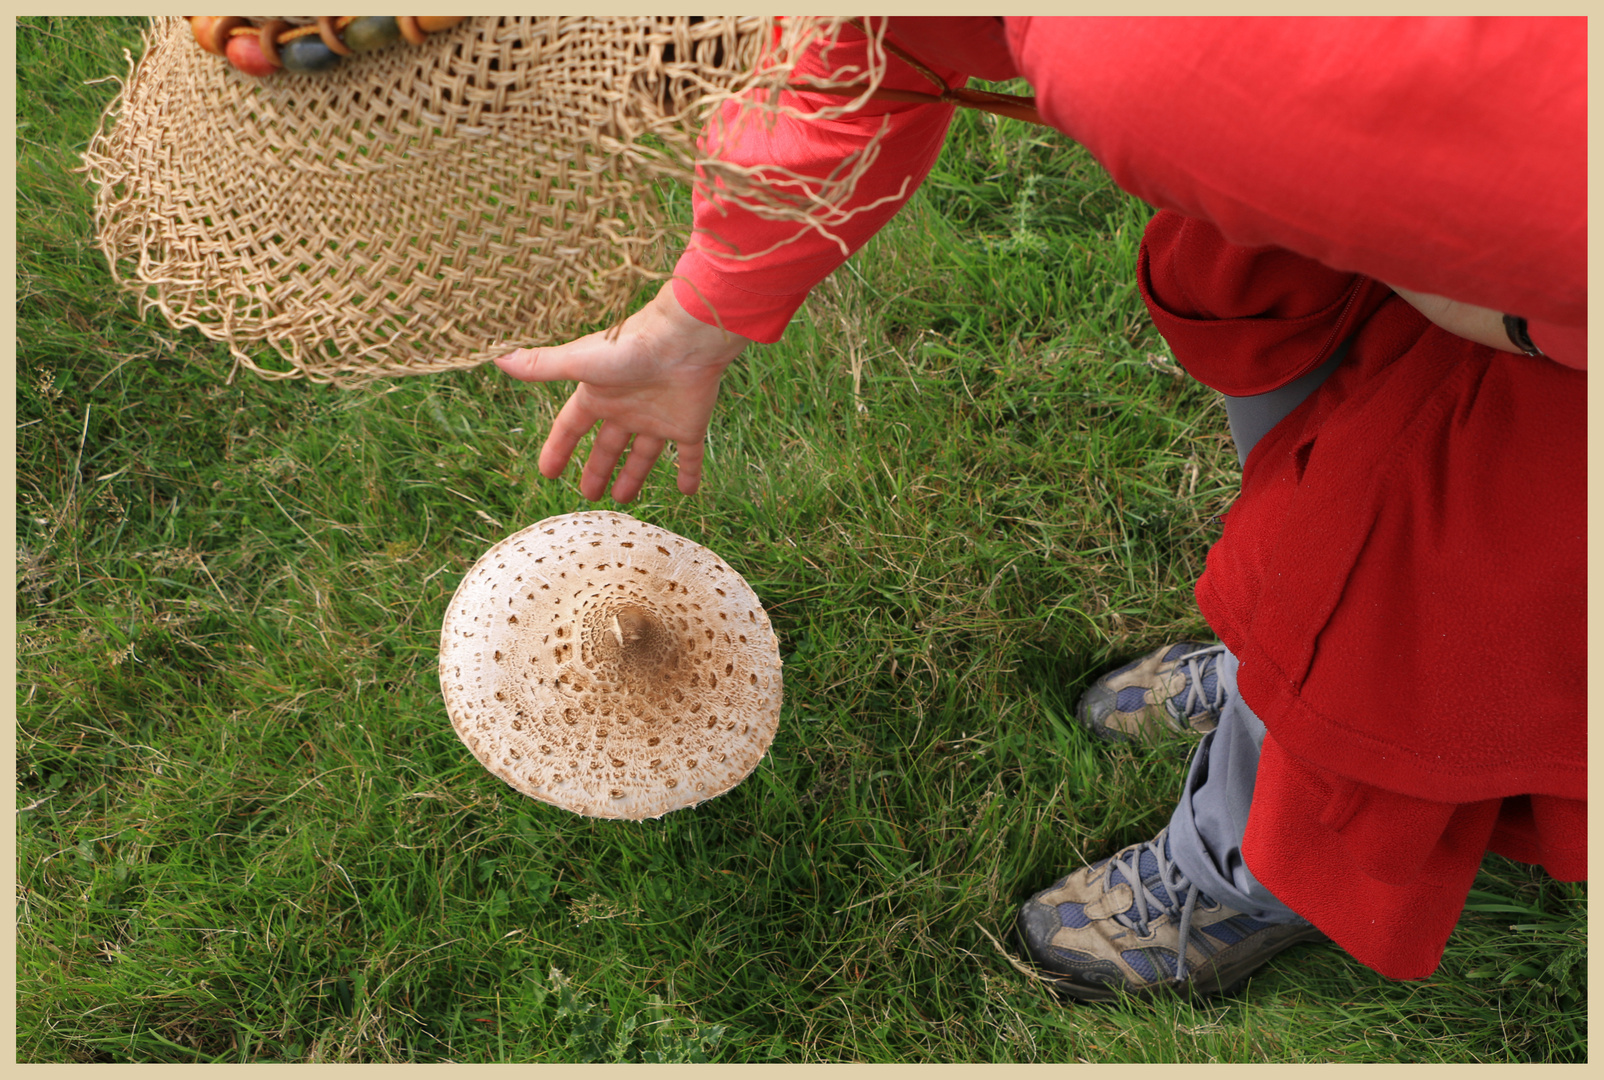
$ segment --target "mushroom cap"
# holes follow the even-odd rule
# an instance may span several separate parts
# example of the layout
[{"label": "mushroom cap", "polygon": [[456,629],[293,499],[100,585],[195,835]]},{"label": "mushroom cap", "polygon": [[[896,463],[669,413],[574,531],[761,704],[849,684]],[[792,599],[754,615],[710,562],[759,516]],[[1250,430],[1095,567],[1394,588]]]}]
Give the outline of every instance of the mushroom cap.
[{"label": "mushroom cap", "polygon": [[767,751],[777,727],[783,689],[777,639],[755,593],[740,575],[702,545],[620,513],[594,510],[547,518],[497,543],[465,574],[448,608],[442,630],[439,670],[446,707],[459,737],[486,768],[526,795],[590,817],[651,819],[727,792],[748,775]]}]

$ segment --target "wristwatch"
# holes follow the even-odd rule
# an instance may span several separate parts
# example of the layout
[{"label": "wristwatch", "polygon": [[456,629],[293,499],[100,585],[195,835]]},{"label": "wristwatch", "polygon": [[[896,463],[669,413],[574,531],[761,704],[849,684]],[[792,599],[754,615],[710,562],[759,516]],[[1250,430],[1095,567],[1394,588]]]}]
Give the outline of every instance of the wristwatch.
[{"label": "wristwatch", "polygon": [[1510,340],[1521,352],[1531,356],[1540,356],[1545,355],[1533,344],[1528,331],[1527,320],[1523,317],[1505,314],[1502,319],[1507,334]]}]

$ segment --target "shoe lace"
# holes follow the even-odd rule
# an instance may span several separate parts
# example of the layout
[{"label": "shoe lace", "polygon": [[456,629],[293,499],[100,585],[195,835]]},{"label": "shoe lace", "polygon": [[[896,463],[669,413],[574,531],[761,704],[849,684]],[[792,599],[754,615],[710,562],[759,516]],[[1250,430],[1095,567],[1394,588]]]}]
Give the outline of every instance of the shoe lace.
[{"label": "shoe lace", "polygon": [[1184,654],[1176,660],[1177,664],[1184,663],[1187,683],[1186,698],[1180,709],[1180,716],[1190,717],[1204,711],[1219,712],[1223,707],[1226,696],[1224,688],[1216,673],[1212,695],[1204,690],[1205,668],[1211,664],[1217,664],[1218,657],[1224,654],[1226,646],[1222,643]]},{"label": "shoe lace", "polygon": [[[1188,974],[1187,958],[1192,918],[1201,894],[1168,856],[1167,827],[1153,840],[1124,849],[1110,858],[1110,871],[1104,878],[1105,891],[1115,884],[1114,871],[1118,871],[1123,880],[1131,886],[1135,900],[1133,910],[1114,915],[1115,920],[1145,937],[1149,934],[1149,921],[1167,915],[1178,915],[1177,968],[1173,982],[1183,982]],[[1157,875],[1144,876],[1141,869],[1142,854],[1151,852],[1157,867]],[[1150,880],[1163,891],[1155,892],[1148,885]]]}]

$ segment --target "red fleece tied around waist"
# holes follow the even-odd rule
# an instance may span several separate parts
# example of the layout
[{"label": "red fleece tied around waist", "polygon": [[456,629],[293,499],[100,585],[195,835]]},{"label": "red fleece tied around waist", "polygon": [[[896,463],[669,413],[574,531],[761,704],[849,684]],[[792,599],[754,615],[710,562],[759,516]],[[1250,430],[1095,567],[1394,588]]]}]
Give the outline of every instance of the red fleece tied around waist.
[{"label": "red fleece tied around waist", "polygon": [[1332,270],[1299,255],[1274,247],[1245,248],[1226,243],[1213,226],[1165,211],[1150,221],[1138,265],[1138,282],[1155,324],[1184,368],[1202,383],[1231,396],[1250,396],[1272,391],[1317,367],[1390,292],[1385,285],[1359,275]]},{"label": "red fleece tied around waist", "polygon": [[1355,956],[1391,977],[1417,977],[1433,971],[1485,850],[1542,862],[1559,878],[1585,878],[1586,726],[1585,375],[1545,360],[1498,352],[1445,334],[1380,285],[1276,249],[1234,247],[1207,224],[1160,213],[1149,227],[1140,263],[1142,292],[1181,365],[1209,384],[1235,394],[1272,389],[1317,365],[1346,337],[1350,354],[1320,388],[1254,446],[1244,469],[1242,488],[1196,590],[1208,622],[1240,660],[1238,691],[1268,727],[1243,851],[1257,878]]}]

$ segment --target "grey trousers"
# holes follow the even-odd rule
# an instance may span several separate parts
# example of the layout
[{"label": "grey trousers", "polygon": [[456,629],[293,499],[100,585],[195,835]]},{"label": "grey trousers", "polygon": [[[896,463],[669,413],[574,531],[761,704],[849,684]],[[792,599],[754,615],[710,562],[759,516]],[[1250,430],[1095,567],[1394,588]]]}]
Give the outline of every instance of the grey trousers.
[{"label": "grey trousers", "polygon": [[[1226,696],[1217,729],[1205,736],[1194,753],[1180,800],[1169,825],[1170,856],[1187,879],[1212,899],[1267,923],[1305,922],[1258,881],[1243,858],[1241,847],[1255,783],[1259,755],[1266,727],[1237,694],[1238,659],[1228,651],[1218,661],[1218,675]],[[1225,399],[1228,418],[1242,464],[1258,440],[1308,397],[1340,363],[1349,349],[1346,341],[1321,366],[1284,387],[1264,395]]]},{"label": "grey trousers", "polygon": [[1241,847],[1254,788],[1260,749],[1266,727],[1236,694],[1237,657],[1227,652],[1218,660],[1218,675],[1227,696],[1218,727],[1206,735],[1194,753],[1179,803],[1173,813],[1169,828],[1170,856],[1182,873],[1208,897],[1262,921],[1276,923],[1304,921],[1258,881],[1243,858]]}]

